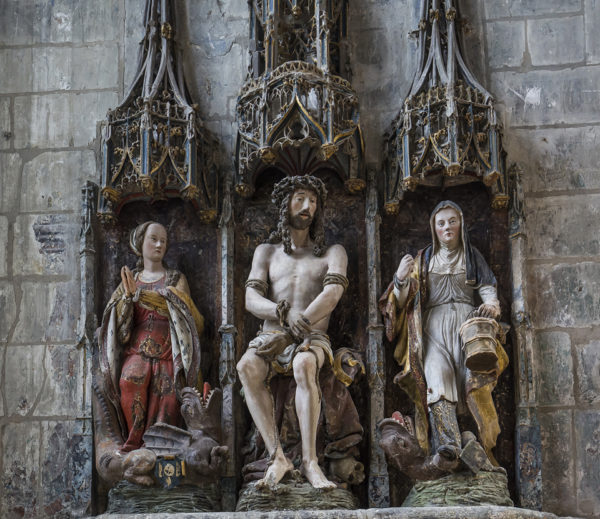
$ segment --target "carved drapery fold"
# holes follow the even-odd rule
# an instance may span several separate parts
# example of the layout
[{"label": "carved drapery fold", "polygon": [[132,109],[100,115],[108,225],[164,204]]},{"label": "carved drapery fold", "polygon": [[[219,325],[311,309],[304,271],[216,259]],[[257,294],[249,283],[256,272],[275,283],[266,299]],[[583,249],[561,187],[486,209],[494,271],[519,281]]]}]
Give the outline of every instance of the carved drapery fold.
[{"label": "carved drapery fold", "polygon": [[463,58],[457,33],[457,14],[456,0],[422,0],[418,37],[418,64],[409,95],[404,102],[404,106],[394,121],[388,133],[386,161],[385,209],[388,214],[396,213],[405,191],[414,189],[418,186],[452,186],[480,180],[488,187],[493,208],[505,208],[508,204],[507,182],[504,153],[502,149],[500,127],[491,94],[480,84],[468,68]]},{"label": "carved drapery fold", "polygon": [[98,214],[103,221],[115,220],[123,205],[130,201],[142,199],[153,201],[173,197],[180,197],[193,203],[203,221],[215,221],[217,210],[218,173],[215,161],[215,147],[203,130],[194,105],[190,102],[185,83],[181,53],[175,43],[174,6],[172,0],[146,0],[144,21],[145,35],[141,42],[137,68],[133,81],[120,105],[108,112],[102,128],[102,176]]},{"label": "carved drapery fold", "polygon": [[345,45],[347,14],[347,0],[250,0],[250,49],[251,65],[248,79],[240,93],[237,105],[238,135],[236,151],[237,169],[235,188],[241,196],[251,196],[254,191],[255,181],[259,174],[270,167],[275,167],[288,175],[312,174],[321,169],[335,170],[351,193],[362,191],[366,185],[362,162],[364,144],[359,123],[358,98],[350,83],[340,76],[347,68]]}]

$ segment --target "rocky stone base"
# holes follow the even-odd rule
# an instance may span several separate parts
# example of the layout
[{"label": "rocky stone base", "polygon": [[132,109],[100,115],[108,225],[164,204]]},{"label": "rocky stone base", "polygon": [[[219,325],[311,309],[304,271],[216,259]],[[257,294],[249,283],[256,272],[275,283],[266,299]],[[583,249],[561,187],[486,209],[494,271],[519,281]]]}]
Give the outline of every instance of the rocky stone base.
[{"label": "rocky stone base", "polygon": [[307,510],[327,510],[338,509],[353,510],[358,507],[358,500],[350,491],[338,488],[331,490],[318,490],[301,478],[291,478],[279,484],[273,489],[256,489],[254,481],[242,490],[236,508],[236,512],[249,511],[269,511],[282,510],[286,511]]},{"label": "rocky stone base", "polygon": [[476,476],[470,472],[454,473],[436,480],[428,481],[420,481],[416,483],[403,503],[403,507],[448,506],[478,506],[483,505],[514,506],[508,491],[506,473],[502,470],[495,471],[480,471]]},{"label": "rocky stone base", "polygon": [[158,487],[145,487],[122,481],[109,491],[108,499],[107,514],[159,514],[189,512],[217,512],[221,510],[220,492],[217,485],[208,485],[201,488],[196,486],[182,485],[169,489]]},{"label": "rocky stone base", "polygon": [[360,510],[319,510],[256,512],[235,512],[182,514],[171,514],[167,516],[163,514],[149,514],[132,516],[127,514],[110,515],[106,514],[97,519],[433,519],[558,519],[555,515],[549,513],[511,507],[487,506],[479,507],[431,507],[409,508],[392,508]]}]

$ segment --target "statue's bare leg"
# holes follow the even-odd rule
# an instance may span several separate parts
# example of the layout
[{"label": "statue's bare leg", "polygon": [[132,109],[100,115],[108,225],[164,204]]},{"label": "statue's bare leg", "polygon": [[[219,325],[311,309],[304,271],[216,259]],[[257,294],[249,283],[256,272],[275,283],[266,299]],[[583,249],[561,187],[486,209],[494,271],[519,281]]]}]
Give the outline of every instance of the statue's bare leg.
[{"label": "statue's bare leg", "polygon": [[266,473],[264,478],[258,481],[256,487],[274,486],[282,479],[287,472],[293,469],[293,465],[285,456],[278,440],[276,425],[274,419],[274,413],[272,396],[265,384],[268,374],[268,364],[264,359],[255,354],[254,349],[249,349],[242,357],[237,366],[240,379],[244,389],[245,398],[248,408],[267,449],[273,460]]},{"label": "statue's bare leg", "polygon": [[293,365],[294,375],[297,385],[295,400],[297,417],[299,422],[302,441],[302,472],[314,488],[329,489],[336,488],[335,484],[326,478],[318,464],[316,452],[316,439],[320,405],[319,390],[317,386],[317,369],[322,366],[324,359],[324,353],[319,349],[316,356],[311,352],[301,352],[294,358]]}]

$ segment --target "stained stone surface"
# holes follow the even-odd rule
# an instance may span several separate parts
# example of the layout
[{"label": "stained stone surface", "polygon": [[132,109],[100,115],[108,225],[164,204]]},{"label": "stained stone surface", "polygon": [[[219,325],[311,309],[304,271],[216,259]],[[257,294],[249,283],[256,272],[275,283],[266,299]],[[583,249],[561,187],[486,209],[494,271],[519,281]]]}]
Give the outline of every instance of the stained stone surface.
[{"label": "stained stone surface", "polygon": [[122,481],[115,486],[109,493],[108,513],[112,512],[137,514],[142,513],[148,513],[164,515],[174,513],[178,515],[182,512],[193,512],[214,511],[220,509],[220,496],[218,487],[214,485],[201,488],[187,485],[178,486],[168,490],[160,487],[149,488]]},{"label": "stained stone surface", "polygon": [[525,21],[497,21],[487,23],[488,35],[488,48],[490,49],[489,66],[493,68],[514,67],[519,66],[523,62],[525,49]]},{"label": "stained stone surface", "polygon": [[589,515],[596,516],[600,515],[600,480],[600,414],[596,409],[587,411],[580,411],[575,414],[575,422],[577,453],[576,479],[578,503],[578,511],[583,515]]},{"label": "stained stone surface", "polygon": [[[88,146],[96,137],[96,123],[104,118],[108,108],[116,106],[118,102],[118,94],[108,91],[73,93],[68,95],[64,93],[43,95],[19,96],[15,98],[14,104],[15,148],[48,148],[54,146],[62,148],[72,146]],[[85,117],[80,116],[85,113]]]},{"label": "stained stone surface", "polygon": [[11,99],[7,97],[3,98],[0,98],[0,150],[9,149],[12,137],[11,131],[10,108]]},{"label": "stained stone surface", "polygon": [[2,312],[0,312],[0,343],[6,342],[15,320],[17,312],[15,295],[13,282],[0,280],[0,308],[2,308]]},{"label": "stained stone surface", "polygon": [[39,512],[39,504],[36,498],[39,480],[40,440],[40,425],[36,423],[24,423],[5,424],[0,427],[2,446],[1,453],[3,470],[1,475],[2,491],[3,517],[11,518],[16,517],[37,517]]},{"label": "stained stone surface", "polygon": [[502,471],[485,471],[481,470],[477,475],[467,472],[452,474],[436,480],[428,481],[421,481],[416,483],[403,504],[403,507],[436,506],[444,507],[449,506],[477,506],[481,505],[512,506],[513,504],[508,491],[506,474]]},{"label": "stained stone surface", "polygon": [[528,22],[528,47],[531,57],[533,66],[564,64],[584,61],[584,45],[583,16],[574,16],[565,18],[537,19]]},{"label": "stained stone surface", "polygon": [[38,214],[34,215],[18,215],[14,228],[13,271],[15,275],[38,275],[42,274],[55,275],[63,275],[68,273],[77,256],[77,250],[69,244],[76,243],[79,232],[79,225],[75,218],[64,214]]},{"label": "stained stone surface", "polygon": [[[74,340],[76,333],[75,328],[79,310],[79,302],[75,283],[66,282],[28,281],[21,284],[23,290],[19,312],[21,317],[15,329],[13,339],[14,343],[38,343],[44,341],[63,343]],[[26,321],[22,316],[28,315]]]},{"label": "stained stone surface", "polygon": [[[38,212],[43,213],[57,211],[78,210],[81,202],[81,186],[86,178],[95,178],[96,163],[94,153],[91,149],[83,151],[71,151],[45,152],[38,155],[24,165],[22,187],[20,194],[21,210],[25,212]],[[72,219],[78,223],[77,218]]]},{"label": "stained stone surface", "polygon": [[573,364],[571,354],[571,345],[570,336],[563,332],[542,332],[537,335],[538,347],[544,362],[540,368],[540,403],[554,405],[559,404],[563,405],[574,404]]},{"label": "stained stone surface", "polygon": [[542,476],[547,473],[552,475],[544,482],[542,495],[544,506],[558,514],[567,514],[575,508],[574,474],[575,470],[575,463],[570,448],[573,443],[573,425],[572,412],[568,410],[556,410],[558,411],[543,413],[540,417],[540,422],[542,449]]},{"label": "stained stone surface", "polygon": [[6,277],[8,269],[7,264],[7,249],[6,245],[8,242],[8,238],[9,222],[7,216],[0,215],[0,243],[4,244],[0,249],[0,277]]},{"label": "stained stone surface", "polygon": [[254,483],[250,483],[246,488],[241,491],[236,508],[237,512],[280,510],[278,511],[299,510],[320,510],[343,509],[352,510],[358,506],[358,500],[350,491],[339,488],[325,491],[316,489],[306,481],[297,478],[293,480],[286,480],[278,485],[274,490],[256,488]]},{"label": "stained stone surface", "polygon": [[[600,151],[597,146],[600,142],[600,128],[596,126],[577,128],[514,129],[504,134],[504,144],[512,160],[527,165],[527,172],[522,178],[525,192],[548,193],[554,191],[565,191],[569,192],[600,188],[600,177],[597,173],[597,166],[600,159]],[[541,204],[545,199],[528,199],[527,203]],[[547,230],[551,236],[555,230],[560,233],[562,227]],[[538,232],[531,232],[528,238],[535,239]],[[533,230],[537,231],[537,226],[533,226]]]},{"label": "stained stone surface", "polygon": [[41,422],[42,436],[40,451],[42,502],[44,506],[44,516],[49,517],[85,517],[89,515],[89,502],[92,489],[92,480],[88,477],[92,469],[93,450],[92,433],[92,424],[90,419],[78,419],[69,421],[58,420]]},{"label": "stained stone surface", "polygon": [[[19,208],[19,181],[21,176],[22,160],[19,154],[13,153],[0,153],[0,212],[9,213]],[[0,117],[0,125],[4,125],[4,121]],[[2,135],[0,135],[0,142],[3,141]]]},{"label": "stained stone surface", "polygon": [[600,341],[593,341],[586,344],[580,345],[575,348],[575,355],[577,371],[578,389],[578,397],[583,404],[596,404],[600,403]]},{"label": "stained stone surface", "polygon": [[529,202],[527,208],[527,215],[528,223],[538,229],[539,233],[531,237],[529,241],[529,254],[530,258],[575,257],[592,257],[600,255],[600,236],[591,234],[589,226],[582,226],[580,222],[595,222],[600,221],[600,195],[591,195],[545,197],[541,199],[534,199]]},{"label": "stained stone surface", "polygon": [[[455,506],[451,507],[418,507],[346,510],[309,510],[297,511],[201,513],[192,514],[186,513],[171,514],[168,519],[430,519],[434,518],[439,519],[554,519],[558,516],[553,514],[512,507],[492,506],[480,506],[474,507]],[[164,514],[141,514],[137,515],[121,514],[105,514],[98,516],[98,519],[164,519]]]}]

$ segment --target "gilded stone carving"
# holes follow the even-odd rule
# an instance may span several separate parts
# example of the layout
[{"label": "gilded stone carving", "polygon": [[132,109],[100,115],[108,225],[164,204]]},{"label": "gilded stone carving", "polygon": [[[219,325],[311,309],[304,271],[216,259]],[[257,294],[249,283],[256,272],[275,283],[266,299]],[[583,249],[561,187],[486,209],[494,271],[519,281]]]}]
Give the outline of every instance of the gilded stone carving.
[{"label": "gilded stone carving", "polygon": [[147,0],[144,24],[147,30],[140,46],[137,69],[133,81],[120,105],[109,111],[102,127],[102,174],[98,214],[101,220],[109,222],[115,220],[124,204],[134,200],[156,201],[170,197],[179,197],[192,203],[203,221],[215,221],[217,213],[218,173],[215,162],[215,146],[201,126],[195,107],[190,101],[185,82],[180,54],[175,51],[174,5],[170,0],[163,2]]},{"label": "gilded stone carving", "polygon": [[237,193],[247,198],[254,192],[256,177],[268,167],[275,166],[290,176],[302,174],[312,174],[321,169],[331,169],[337,173],[352,193],[363,191],[366,185],[362,163],[363,143],[359,122],[358,99],[349,81],[341,77],[347,67],[345,48],[347,1],[323,2],[319,0],[278,0],[274,2],[251,2],[250,44],[251,54],[251,70],[247,81],[240,93],[237,104],[238,136],[236,152],[237,168],[235,187]]},{"label": "gilded stone carving", "polygon": [[418,37],[419,41],[418,64],[410,91],[388,133],[386,153],[385,212],[396,215],[404,191],[413,191],[419,186],[450,186],[480,181],[488,187],[493,208],[498,209],[508,207],[507,184],[504,153],[502,149],[500,127],[491,94],[480,84],[468,68],[462,55],[457,30],[457,9],[455,0],[422,0]]}]

